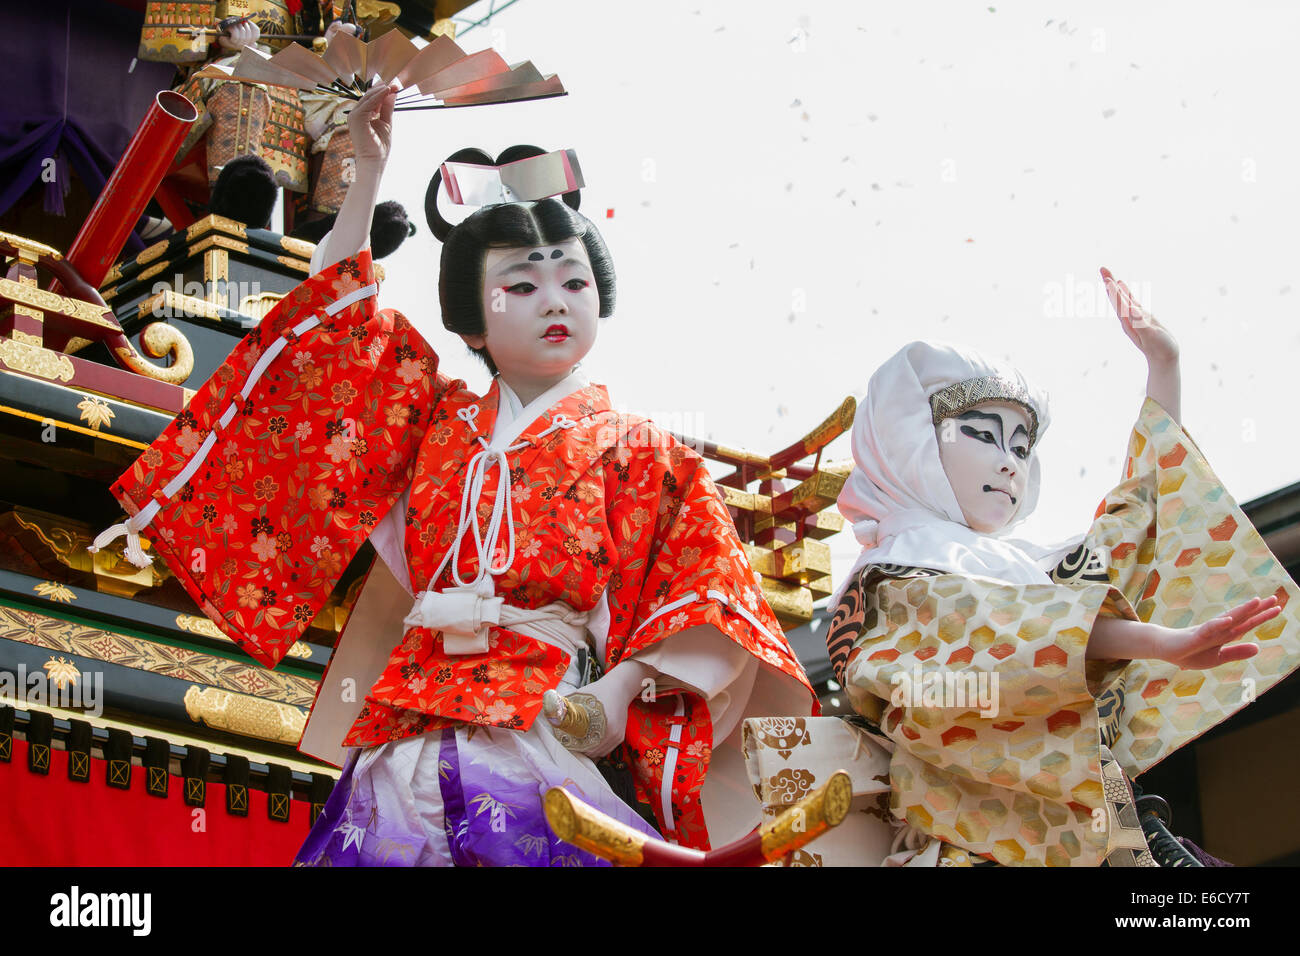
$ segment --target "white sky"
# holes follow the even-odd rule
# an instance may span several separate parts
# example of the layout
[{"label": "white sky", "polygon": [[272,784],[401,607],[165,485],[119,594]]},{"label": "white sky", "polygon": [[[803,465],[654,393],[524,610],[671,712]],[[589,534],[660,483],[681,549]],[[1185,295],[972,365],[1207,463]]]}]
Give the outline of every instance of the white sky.
[{"label": "white sky", "polygon": [[[1045,541],[1083,532],[1115,479],[1145,385],[1145,362],[1120,330],[1096,275],[1109,266],[1180,340],[1183,359],[1183,422],[1239,502],[1300,480],[1300,461],[1290,447],[1298,357],[1300,140],[1292,99],[1300,85],[1300,7],[1284,3],[1120,2],[1009,3],[663,2],[650,6],[601,0],[522,0],[460,41],[469,52],[495,44],[511,63],[525,58],[562,77],[569,97],[522,104],[397,115],[394,154],[380,197],[404,202],[421,231],[385,263],[384,305],[405,311],[444,358],[444,368],[485,389],[487,374],[440,324],[436,293],[438,248],[423,222],[423,193],[438,162],[463,145],[495,151],[518,142],[577,150],[587,181],[582,210],[598,224],[618,265],[618,307],[585,365],[620,407],[647,414],[669,428],[765,453],[802,437],[850,394],[861,397],[871,372],[906,342],[926,337],[966,344],[1008,359],[1051,392],[1053,424],[1041,445],[1044,493],[1025,534]],[[845,533],[832,540],[839,579],[858,547]],[[844,437],[829,449],[833,459],[851,454]],[[489,9],[482,1],[462,14],[476,19]]]}]

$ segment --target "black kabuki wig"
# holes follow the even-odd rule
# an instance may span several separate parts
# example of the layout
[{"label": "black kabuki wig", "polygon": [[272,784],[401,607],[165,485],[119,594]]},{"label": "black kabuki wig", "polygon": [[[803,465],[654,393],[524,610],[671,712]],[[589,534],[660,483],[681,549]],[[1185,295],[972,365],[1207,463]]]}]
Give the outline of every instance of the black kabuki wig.
[{"label": "black kabuki wig", "polygon": [[[578,212],[579,191],[533,202],[496,204],[481,208],[454,226],[445,221],[436,205],[442,181],[440,168],[431,181],[425,196],[426,219],[433,234],[443,243],[439,280],[439,297],[444,327],[457,334],[483,335],[486,327],[482,301],[485,257],[488,249],[553,245],[577,238],[582,242],[589,258],[599,298],[601,319],[613,314],[615,302],[615,273],[612,259],[595,225]],[[446,162],[498,166],[543,154],[547,151],[527,144],[508,148],[494,160],[482,150],[474,148],[461,149],[447,158]],[[486,349],[472,349],[495,375],[497,370]]]}]

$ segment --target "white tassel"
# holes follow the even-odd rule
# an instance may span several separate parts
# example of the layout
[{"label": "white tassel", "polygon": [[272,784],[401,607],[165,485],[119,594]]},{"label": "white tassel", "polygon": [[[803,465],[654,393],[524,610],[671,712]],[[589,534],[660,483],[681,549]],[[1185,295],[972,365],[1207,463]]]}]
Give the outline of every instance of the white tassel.
[{"label": "white tassel", "polygon": [[138,568],[143,569],[152,565],[153,559],[144,553],[138,529],[134,525],[135,518],[131,518],[126,521],[112,526],[99,534],[87,549],[89,553],[96,553],[124,534],[127,539],[124,552],[125,559]]}]

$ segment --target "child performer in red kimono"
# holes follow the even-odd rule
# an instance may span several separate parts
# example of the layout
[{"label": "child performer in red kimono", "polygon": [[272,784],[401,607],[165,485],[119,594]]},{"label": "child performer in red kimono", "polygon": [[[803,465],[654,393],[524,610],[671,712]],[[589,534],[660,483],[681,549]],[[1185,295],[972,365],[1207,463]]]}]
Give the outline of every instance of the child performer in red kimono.
[{"label": "child performer in red kimono", "polygon": [[[147,563],[138,538],[143,530],[205,613],[258,661],[273,667],[304,630],[363,541],[370,537],[379,554],[318,693],[301,749],[343,765],[343,775],[298,857],[305,865],[574,865],[600,862],[552,836],[540,803],[547,788],[561,784],[618,820],[652,833],[604,779],[593,760],[619,749],[663,836],[694,848],[736,839],[758,823],[738,746],[741,718],[759,714],[809,714],[817,702],[769,607],[701,458],[650,423],[613,413],[606,391],[575,370],[615,302],[613,265],[595,226],[552,195],[572,190],[572,155],[537,156],[515,165],[535,187],[506,193],[453,228],[433,210],[434,230],[444,242],[440,279],[443,318],[497,373],[482,397],[438,371],[438,358],[401,314],[379,310],[366,236],[389,145],[394,93],[377,87],[360,100],[349,122],[359,170],[314,276],[285,296],[112,489],[131,518],[100,536],[97,547],[126,532],[128,558]],[[548,690],[553,712],[582,711],[587,732],[561,733],[541,713]],[[535,186],[559,167],[570,185]],[[541,152],[517,147],[506,160]]]}]

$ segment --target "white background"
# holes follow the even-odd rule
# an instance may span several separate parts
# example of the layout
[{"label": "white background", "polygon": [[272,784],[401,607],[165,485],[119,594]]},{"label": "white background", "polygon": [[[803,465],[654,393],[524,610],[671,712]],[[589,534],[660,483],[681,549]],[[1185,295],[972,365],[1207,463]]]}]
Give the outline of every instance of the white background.
[{"label": "white background", "polygon": [[[494,45],[512,62],[525,59],[562,77],[569,97],[507,106],[397,114],[393,159],[380,195],[406,204],[421,231],[387,261],[383,305],[405,311],[443,356],[445,369],[485,389],[487,374],[440,324],[436,288],[439,249],[423,221],[423,194],[437,163],[462,145],[496,151],[519,142],[577,150],[587,180],[582,209],[603,232],[618,265],[618,307],[585,365],[592,379],[609,385],[615,404],[697,436],[769,453],[801,437],[850,394],[862,397],[871,371],[909,340],[931,338],[966,344],[1010,360],[1052,393],[1052,425],[1041,445],[1044,491],[1024,536],[1050,540],[1085,531],[1097,504],[1116,479],[1145,385],[1144,361],[1120,330],[1096,276],[1098,266],[1110,266],[1179,339],[1183,358],[1183,421],[1233,495],[1242,502],[1300,479],[1292,438],[1300,335],[1297,201],[1300,8],[1282,3],[1021,3],[665,2],[649,5],[603,0],[523,0],[460,39],[467,52]],[[832,540],[840,575],[858,548],[845,533]],[[481,1],[461,15],[478,20],[489,8]],[[848,458],[847,438],[839,440],[830,457]]]}]

